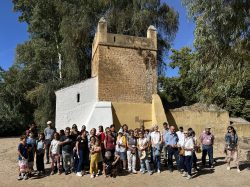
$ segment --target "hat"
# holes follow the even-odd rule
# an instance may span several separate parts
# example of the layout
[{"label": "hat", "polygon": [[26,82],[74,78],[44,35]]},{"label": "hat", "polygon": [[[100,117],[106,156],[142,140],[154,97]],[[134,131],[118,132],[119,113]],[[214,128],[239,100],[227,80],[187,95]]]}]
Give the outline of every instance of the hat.
[{"label": "hat", "polygon": [[121,127],[118,132],[118,133],[122,133],[123,135],[123,129]]},{"label": "hat", "polygon": [[141,150],[140,159],[144,159],[146,156],[146,152],[144,151],[146,150],[142,151]]},{"label": "hat", "polygon": [[52,121],[47,121],[47,125],[51,125],[52,123]]}]

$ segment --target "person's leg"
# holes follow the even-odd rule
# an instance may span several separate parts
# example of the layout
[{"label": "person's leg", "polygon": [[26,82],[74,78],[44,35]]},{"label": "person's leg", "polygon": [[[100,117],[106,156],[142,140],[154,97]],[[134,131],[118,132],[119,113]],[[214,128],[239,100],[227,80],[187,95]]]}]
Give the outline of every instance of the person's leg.
[{"label": "person's leg", "polygon": [[38,154],[36,154],[36,167],[38,172],[41,171],[41,156]]},{"label": "person's leg", "polygon": [[192,168],[191,165],[191,156],[186,156],[186,160],[185,158],[186,164],[186,168],[189,176],[190,175],[191,177],[191,172]]},{"label": "person's leg", "polygon": [[183,168],[185,173],[184,174],[185,177],[188,171],[187,162],[187,156],[183,156]]},{"label": "person's leg", "polygon": [[123,170],[126,170],[127,166],[127,157],[126,152],[122,152],[123,158]]},{"label": "person's leg", "polygon": [[52,160],[51,165],[51,174],[54,174],[54,168],[55,160],[55,156],[53,155],[51,155],[51,162]]},{"label": "person's leg", "polygon": [[94,171],[94,159],[93,155],[91,155],[90,162],[90,174],[92,175]]},{"label": "person's leg", "polygon": [[173,149],[174,152],[173,153],[174,156],[176,161],[176,166],[178,170],[180,170],[179,157],[179,152],[177,148]]},{"label": "person's leg", "polygon": [[145,160],[144,159],[140,159],[140,170],[141,172],[145,172],[145,167],[144,166]]},{"label": "person's leg", "polygon": [[202,148],[202,163],[204,167],[206,164],[206,160],[207,150],[206,146],[203,145]]},{"label": "person's leg", "polygon": [[56,161],[57,163],[58,169],[58,173],[61,174],[61,170],[60,159],[60,155],[59,154],[55,156]]},{"label": "person's leg", "polygon": [[135,173],[136,173],[136,154],[132,154],[132,160],[131,158],[132,162],[132,172]]},{"label": "person's leg", "polygon": [[184,169],[184,156],[181,155],[179,159],[179,169]]},{"label": "person's leg", "polygon": [[132,156],[131,151],[128,150],[127,153],[128,167],[128,171],[132,171],[132,158],[133,154]]},{"label": "person's leg", "polygon": [[173,170],[173,149],[170,147],[168,147],[167,151],[168,149],[168,168],[170,171]]},{"label": "person's leg", "polygon": [[209,165],[210,167],[213,166],[213,146],[208,146],[207,152],[208,152],[209,161]]},{"label": "person's leg", "polygon": [[152,173],[149,162],[148,157],[147,155],[145,158],[145,163],[147,170],[148,173]]},{"label": "person's leg", "polygon": [[234,161],[237,168],[239,171],[239,165],[238,152],[237,150],[233,150],[232,153],[233,161]]},{"label": "person's leg", "polygon": [[95,163],[95,172],[94,170],[95,174],[98,174],[98,158],[96,156]]},{"label": "person's leg", "polygon": [[193,165],[193,169],[194,167],[197,171],[197,157],[195,152],[193,152],[192,155],[191,161],[192,159],[191,164],[191,168]]},{"label": "person's leg", "polygon": [[167,147],[168,146],[164,145],[162,150],[163,152],[163,157],[165,166],[167,166]]},{"label": "person's leg", "polygon": [[83,151],[81,150],[79,150],[79,160],[77,168],[77,172],[81,172],[83,167]]},{"label": "person's leg", "polygon": [[49,139],[46,144],[46,151],[45,149],[46,153],[46,160],[47,158],[46,163],[49,164],[49,150],[50,146]]}]

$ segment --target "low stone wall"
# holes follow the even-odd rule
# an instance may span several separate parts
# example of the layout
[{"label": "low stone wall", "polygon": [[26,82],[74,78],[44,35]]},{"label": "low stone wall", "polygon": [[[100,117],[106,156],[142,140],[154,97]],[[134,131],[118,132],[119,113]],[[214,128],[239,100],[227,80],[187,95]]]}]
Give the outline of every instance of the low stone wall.
[{"label": "low stone wall", "polygon": [[210,126],[211,128],[211,132],[216,136],[214,137],[219,137],[221,138],[225,136],[226,131],[229,124],[229,115],[227,111],[204,111],[186,110],[180,111],[172,110],[168,110],[166,113],[167,119],[170,125],[175,125],[178,129],[178,127],[183,126],[184,130],[186,130],[190,127],[194,129],[198,137],[201,134],[206,126]]}]

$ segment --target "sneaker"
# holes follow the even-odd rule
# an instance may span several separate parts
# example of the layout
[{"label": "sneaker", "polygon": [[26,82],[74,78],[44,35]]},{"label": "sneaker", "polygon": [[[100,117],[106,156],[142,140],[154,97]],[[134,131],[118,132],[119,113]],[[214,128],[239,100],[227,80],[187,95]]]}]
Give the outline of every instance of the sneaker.
[{"label": "sneaker", "polygon": [[161,173],[161,172],[158,168],[157,173]]},{"label": "sneaker", "polygon": [[54,175],[54,171],[53,170],[50,174],[50,175]]},{"label": "sneaker", "polygon": [[99,175],[98,172],[95,176],[96,177],[100,176]]},{"label": "sneaker", "polygon": [[238,167],[237,171],[239,174],[241,172],[239,168]]},{"label": "sneaker", "polygon": [[94,178],[94,175],[92,173],[90,177],[93,178]]},{"label": "sneaker", "polygon": [[144,174],[147,172],[144,170],[142,170],[141,173]]},{"label": "sneaker", "polygon": [[185,177],[187,177],[187,175],[188,177],[187,172],[183,172],[182,176]]},{"label": "sneaker", "polygon": [[151,171],[148,172],[150,176],[151,175],[154,173]]},{"label": "sneaker", "polygon": [[82,176],[81,172],[77,172],[76,175],[77,176],[81,177]]},{"label": "sneaker", "polygon": [[227,166],[227,170],[230,170],[230,166]]},{"label": "sneaker", "polygon": [[17,178],[17,180],[22,180],[23,178],[20,174]]},{"label": "sneaker", "polygon": [[133,174],[137,174],[137,171],[135,170],[132,171]]},{"label": "sneaker", "polygon": [[25,180],[29,179],[28,178],[27,174],[25,174],[23,179]]},{"label": "sneaker", "polygon": [[187,175],[186,179],[191,179],[191,175]]}]

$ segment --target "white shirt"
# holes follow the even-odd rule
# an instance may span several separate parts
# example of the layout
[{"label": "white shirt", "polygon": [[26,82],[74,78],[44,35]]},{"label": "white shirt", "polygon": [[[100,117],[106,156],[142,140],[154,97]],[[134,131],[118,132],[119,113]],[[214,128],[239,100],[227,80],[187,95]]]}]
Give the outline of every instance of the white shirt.
[{"label": "white shirt", "polygon": [[176,133],[178,137],[179,140],[178,143],[180,146],[183,146],[185,137],[183,132],[179,131],[176,132]]},{"label": "white shirt", "polygon": [[138,144],[139,148],[143,149],[142,148],[147,144],[145,143],[149,143],[148,142],[147,138],[139,138],[138,140]]},{"label": "white shirt", "polygon": [[59,145],[59,141],[54,139],[53,139],[51,143],[51,153],[54,154],[59,154],[60,146]]},{"label": "white shirt", "polygon": [[[194,141],[192,137],[189,137],[185,139],[184,142],[184,147],[183,145],[184,149],[186,148],[187,149],[194,149]],[[190,151],[185,150],[185,156],[191,156],[192,154],[192,150]]]},{"label": "white shirt", "polygon": [[159,144],[161,139],[161,134],[158,130],[157,132],[153,131],[150,136],[151,136],[151,139],[152,145]]}]

